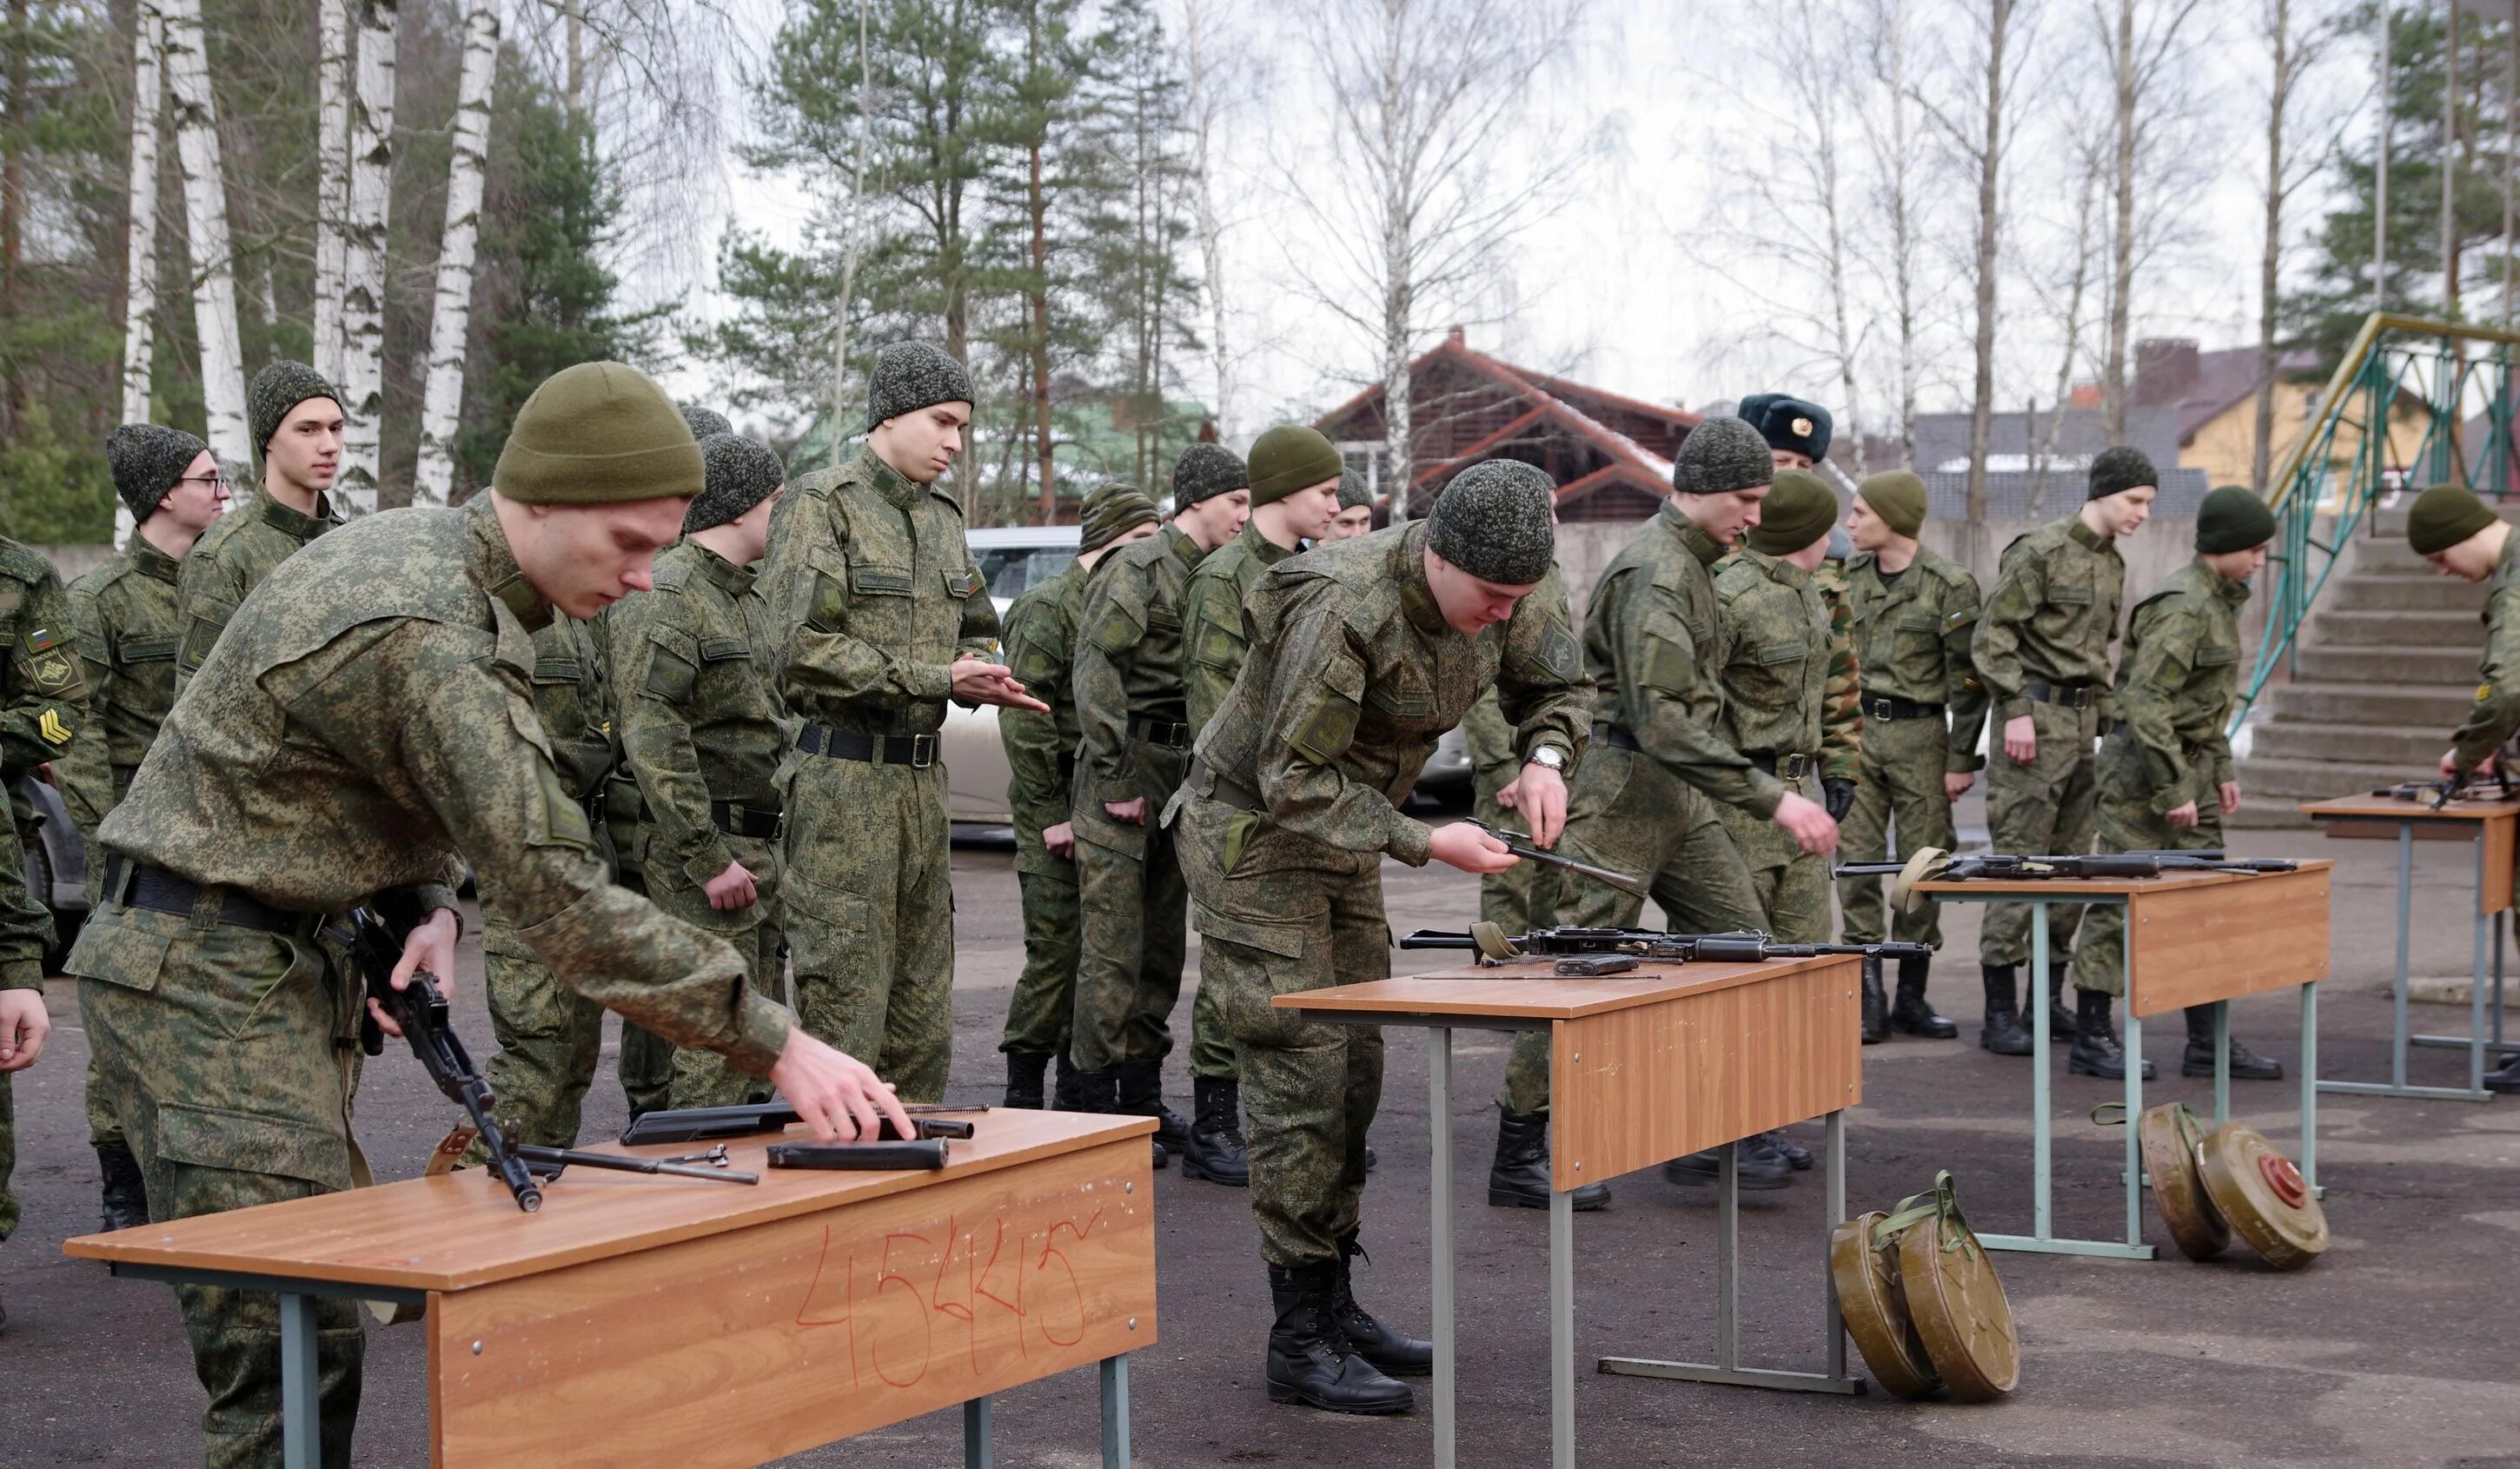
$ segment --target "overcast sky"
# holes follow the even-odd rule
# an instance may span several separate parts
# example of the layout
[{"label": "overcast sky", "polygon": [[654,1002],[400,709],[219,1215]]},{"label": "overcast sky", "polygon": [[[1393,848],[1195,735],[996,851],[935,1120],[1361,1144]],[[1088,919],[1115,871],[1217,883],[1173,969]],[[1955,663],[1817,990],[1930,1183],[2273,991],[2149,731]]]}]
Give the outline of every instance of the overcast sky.
[{"label": "overcast sky", "polygon": [[[1822,284],[1784,278],[1748,239],[1709,245],[1710,201],[1769,164],[1785,138],[1755,120],[1775,96],[1773,60],[1757,49],[1782,20],[1778,7],[1729,0],[1597,0],[1580,46],[1531,97],[1534,115],[1599,140],[1566,205],[1532,220],[1513,243],[1470,337],[1473,346],[1639,397],[1694,405],[1782,386],[1832,402],[1833,379],[1759,334],[1762,302],[1724,278],[1749,279],[1764,293],[1821,293]],[[1248,3],[1234,21],[1248,96],[1224,128],[1223,188],[1235,205],[1227,285],[1236,335],[1248,348],[1231,420],[1240,439],[1279,416],[1312,416],[1344,397],[1373,371],[1369,344],[1295,290],[1291,255],[1308,247],[1295,185],[1328,201],[1346,186],[1316,142],[1328,122],[1324,95],[1290,30],[1297,6]],[[2192,54],[2179,69],[2179,108],[2195,115],[2185,133],[2184,238],[2150,260],[2136,293],[2137,336],[2193,336],[2209,348],[2254,343],[2264,170],[2264,47],[2252,29],[2256,5],[2209,4]],[[2091,84],[2090,7],[2082,0],[2034,0],[2033,97],[2006,179],[2007,269],[2000,348],[2000,407],[2050,393],[2062,342],[2061,321],[2036,298],[2029,277],[2063,270],[2073,212],[2072,167],[2059,132],[2076,87]],[[2314,87],[2303,146],[2320,153],[2337,126],[2367,130],[2368,43],[2339,50]],[[1967,298],[1951,256],[1933,263],[1940,307],[1926,409],[1959,407],[1967,388]],[[718,217],[792,241],[810,207],[799,181],[751,178],[728,158]],[[1973,185],[1952,173],[1933,186],[1946,222],[1938,249],[1964,251],[1974,210]],[[2325,193],[2317,183],[2295,197],[2288,234],[2298,243],[2316,226]],[[743,0],[742,15],[756,48],[777,24],[778,0]],[[1927,92],[1968,84],[1947,64],[1921,82]],[[1209,397],[1214,382],[1202,364],[1182,385],[1191,396]],[[694,308],[714,311],[705,251]],[[1913,0],[1929,17],[1960,14],[1958,0]],[[747,126],[740,90],[730,87],[729,132]],[[689,277],[640,285],[669,293],[693,289]],[[701,390],[703,371],[679,374],[678,390]],[[1445,320],[1422,321],[1425,345],[1440,339]],[[1496,151],[1508,169],[1518,161],[1509,137]]]}]

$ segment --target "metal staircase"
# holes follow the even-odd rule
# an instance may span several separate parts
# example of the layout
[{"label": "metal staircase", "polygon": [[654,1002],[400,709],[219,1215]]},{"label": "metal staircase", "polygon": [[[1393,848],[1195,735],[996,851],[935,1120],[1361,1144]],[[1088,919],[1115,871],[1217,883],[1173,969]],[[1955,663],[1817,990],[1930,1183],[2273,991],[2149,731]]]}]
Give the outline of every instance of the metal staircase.
[{"label": "metal staircase", "polygon": [[2231,826],[2301,826],[2297,803],[2367,790],[2429,772],[2473,695],[2482,632],[2483,588],[2441,577],[2404,546],[2404,506],[2422,484],[2463,482],[2489,498],[2508,503],[2514,476],[2512,364],[2520,335],[2377,313],[2367,319],[2325,389],[2310,430],[2278,468],[2272,504],[2278,525],[2265,595],[2268,617],[2232,725],[2245,803]]}]

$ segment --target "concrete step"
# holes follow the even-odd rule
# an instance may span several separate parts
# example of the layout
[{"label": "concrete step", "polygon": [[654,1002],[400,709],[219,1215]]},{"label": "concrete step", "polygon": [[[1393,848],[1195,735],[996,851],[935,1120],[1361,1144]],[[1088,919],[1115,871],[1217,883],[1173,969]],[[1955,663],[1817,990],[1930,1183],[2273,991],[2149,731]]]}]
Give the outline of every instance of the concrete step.
[{"label": "concrete step", "polygon": [[2235,769],[2247,803],[2272,802],[2288,805],[2303,802],[2364,794],[2411,779],[2425,778],[2433,769],[2430,761],[2414,763],[2344,761],[2269,757],[2253,754],[2235,761]]},{"label": "concrete step", "polygon": [[2481,585],[2438,575],[2427,569],[2422,571],[2353,572],[2331,580],[2322,597],[2318,616],[2329,610],[2350,611],[2459,612],[2472,619],[2482,612],[2486,593]]},{"label": "concrete step", "polygon": [[2256,726],[2251,732],[2251,758],[2335,762],[2362,765],[2402,765],[2417,770],[2435,761],[2447,745],[2448,723],[2436,728],[2419,725],[2389,726],[2358,723],[2318,723],[2274,719]]},{"label": "concrete step", "polygon": [[2473,682],[2451,685],[2311,681],[2307,679],[2272,687],[2268,693],[2269,719],[2263,727],[2285,721],[2412,727],[2448,733],[2463,716],[2472,699]]},{"label": "concrete step", "polygon": [[2463,611],[2362,611],[2325,607],[2313,616],[2313,640],[2325,646],[2395,647],[2466,650],[2472,655],[2484,647],[2484,631],[2476,613]]},{"label": "concrete step", "polygon": [[2478,653],[2476,647],[2372,646],[2336,646],[2322,642],[2300,648],[2296,671],[2303,679],[2333,682],[2426,683],[2472,689],[2477,670]]}]

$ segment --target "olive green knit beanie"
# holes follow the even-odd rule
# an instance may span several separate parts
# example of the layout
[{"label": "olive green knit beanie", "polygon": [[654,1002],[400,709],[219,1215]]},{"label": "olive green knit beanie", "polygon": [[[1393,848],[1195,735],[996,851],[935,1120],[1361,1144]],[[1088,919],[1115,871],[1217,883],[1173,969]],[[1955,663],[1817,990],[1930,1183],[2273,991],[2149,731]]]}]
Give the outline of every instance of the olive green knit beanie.
[{"label": "olive green knit beanie", "polygon": [[625,504],[665,497],[696,498],[705,486],[704,461],[697,441],[674,404],[652,381],[628,364],[593,361],[564,368],[538,387],[518,411],[492,476],[493,488],[507,499],[527,504]]},{"label": "olive green knit beanie", "polygon": [[1897,534],[1912,538],[1918,534],[1928,510],[1928,491],[1924,481],[1911,470],[1894,470],[1868,476],[1858,485],[1857,494]]},{"label": "olive green knit beanie", "polygon": [[2239,485],[2226,485],[2210,490],[2199,506],[2194,543],[2196,551],[2209,555],[2240,551],[2265,544],[2273,538],[2276,528],[2274,518],[2266,503],[2253,492]]},{"label": "olive green knit beanie", "polygon": [[2425,489],[2410,508],[2407,531],[2409,545],[2418,555],[2429,556],[2452,548],[2492,525],[2497,518],[2493,510],[2469,489],[2452,484],[2438,484]]},{"label": "olive green knit beanie", "polygon": [[1338,451],[1325,436],[1306,425],[1278,425],[1262,433],[1252,445],[1247,474],[1254,507],[1272,503],[1290,494],[1340,479],[1342,466]]},{"label": "olive green knit beanie", "polygon": [[1772,556],[1787,556],[1804,550],[1825,537],[1836,521],[1838,509],[1834,493],[1815,475],[1798,469],[1776,472],[1771,491],[1759,504],[1759,523],[1748,529],[1746,539],[1750,548]]}]

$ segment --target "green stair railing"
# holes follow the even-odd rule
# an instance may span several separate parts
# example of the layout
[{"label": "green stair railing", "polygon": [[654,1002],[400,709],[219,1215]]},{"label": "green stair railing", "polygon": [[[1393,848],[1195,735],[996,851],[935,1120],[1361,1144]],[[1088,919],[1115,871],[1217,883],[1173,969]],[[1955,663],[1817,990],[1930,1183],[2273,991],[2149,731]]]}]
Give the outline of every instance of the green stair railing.
[{"label": "green stair railing", "polygon": [[2376,312],[2367,318],[2329,380],[2308,430],[2287,453],[2271,482],[2277,532],[2271,550],[2267,623],[2229,731],[2236,735],[2275,671],[2296,666],[2300,629],[2357,533],[2368,530],[2386,494],[2441,482],[2459,482],[2494,500],[2508,497],[2514,481],[2512,369],[2520,334]]}]

